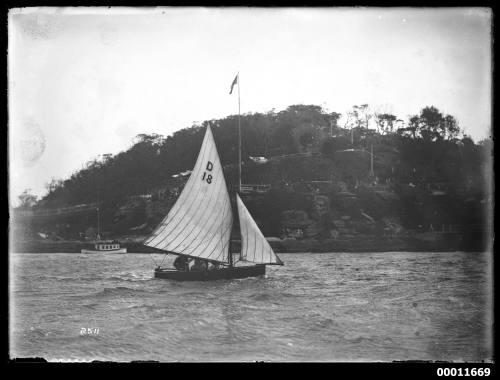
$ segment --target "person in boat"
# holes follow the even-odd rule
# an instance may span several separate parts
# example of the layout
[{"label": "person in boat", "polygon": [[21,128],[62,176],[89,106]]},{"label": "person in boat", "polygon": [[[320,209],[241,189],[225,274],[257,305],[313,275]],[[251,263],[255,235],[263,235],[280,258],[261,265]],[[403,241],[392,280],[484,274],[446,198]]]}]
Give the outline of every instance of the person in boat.
[{"label": "person in boat", "polygon": [[209,262],[208,269],[209,271],[213,270],[217,270],[221,267],[220,266],[218,263],[214,262],[210,263]]},{"label": "person in boat", "polygon": [[208,262],[204,260],[199,259],[195,259],[194,262],[193,266],[191,267],[191,271],[207,271],[208,267]]},{"label": "person in boat", "polygon": [[178,256],[175,260],[173,264],[173,265],[177,270],[182,271],[189,271],[189,260],[187,257],[183,256]]}]

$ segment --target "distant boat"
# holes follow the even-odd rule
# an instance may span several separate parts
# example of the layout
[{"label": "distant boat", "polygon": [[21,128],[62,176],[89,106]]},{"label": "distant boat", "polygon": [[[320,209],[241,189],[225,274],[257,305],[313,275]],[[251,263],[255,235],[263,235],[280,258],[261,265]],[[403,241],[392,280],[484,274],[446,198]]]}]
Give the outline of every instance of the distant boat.
[{"label": "distant boat", "polygon": [[275,253],[265,238],[237,193],[235,196],[238,213],[241,238],[241,251],[238,259],[235,263],[230,247],[231,232],[233,224],[233,213],[221,163],[211,129],[207,127],[198,158],[184,189],[167,215],[143,244],[170,253],[184,257],[186,261],[195,259],[208,265],[202,270],[165,268],[158,266],[154,271],[154,276],[158,278],[185,281],[229,279],[252,277],[265,275],[266,265],[283,265],[282,261]]},{"label": "distant boat", "polygon": [[127,253],[127,248],[120,247],[120,243],[118,241],[106,240],[99,240],[94,243],[94,249],[81,249],[81,253],[87,254],[102,253],[116,253],[120,254]]},{"label": "distant boat", "polygon": [[94,243],[94,249],[81,249],[81,253],[84,254],[109,253],[122,254],[127,253],[127,248],[122,248],[119,241],[113,240],[101,240],[100,231],[100,210],[101,209],[97,208],[97,223],[98,229],[96,237],[96,241]]}]

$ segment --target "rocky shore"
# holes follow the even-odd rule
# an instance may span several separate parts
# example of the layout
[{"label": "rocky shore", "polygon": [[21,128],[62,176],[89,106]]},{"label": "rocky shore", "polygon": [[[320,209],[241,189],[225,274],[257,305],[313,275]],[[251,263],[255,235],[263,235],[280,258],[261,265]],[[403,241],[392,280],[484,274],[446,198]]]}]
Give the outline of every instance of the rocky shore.
[{"label": "rocky shore", "polygon": [[[425,251],[437,252],[444,251],[482,251],[488,248],[486,243],[481,236],[464,236],[460,234],[442,234],[418,234],[411,236],[384,236],[360,235],[347,239],[302,239],[304,240],[270,238],[269,242],[277,253],[344,252],[371,252],[404,251],[416,252]],[[73,241],[25,240],[23,241],[13,241],[10,247],[10,251],[16,253],[79,253],[84,248],[91,248],[92,244],[88,242]],[[123,238],[119,239],[122,247],[126,247],[129,253],[161,253],[162,251],[142,245],[143,238]],[[232,249],[239,251],[237,242]]]}]

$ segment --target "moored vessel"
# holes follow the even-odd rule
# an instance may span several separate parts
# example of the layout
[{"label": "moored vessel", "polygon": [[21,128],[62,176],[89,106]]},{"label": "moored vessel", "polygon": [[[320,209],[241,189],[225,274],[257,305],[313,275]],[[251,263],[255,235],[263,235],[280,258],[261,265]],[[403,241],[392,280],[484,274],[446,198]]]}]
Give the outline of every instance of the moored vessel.
[{"label": "moored vessel", "polygon": [[121,247],[119,242],[115,240],[99,240],[94,243],[93,249],[81,249],[81,253],[85,254],[106,253],[116,253],[120,254],[127,253],[127,248]]}]

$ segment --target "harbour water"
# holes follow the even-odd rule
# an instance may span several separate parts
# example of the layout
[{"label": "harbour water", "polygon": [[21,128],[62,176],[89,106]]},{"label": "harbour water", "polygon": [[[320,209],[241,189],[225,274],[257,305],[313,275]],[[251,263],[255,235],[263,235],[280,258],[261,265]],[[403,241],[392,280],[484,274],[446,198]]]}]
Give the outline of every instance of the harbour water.
[{"label": "harbour water", "polygon": [[[42,357],[49,361],[136,360],[179,361],[379,361],[408,360],[486,361],[492,360],[492,253],[448,252],[444,253],[386,252],[382,253],[362,253],[280,254],[286,265],[282,267],[268,267],[266,277],[208,282],[174,282],[153,278],[153,267],[163,259],[163,255],[135,254],[116,255],[112,254],[85,255],[81,254],[10,254],[9,299],[10,357]],[[164,263],[174,259],[168,256]]]}]

